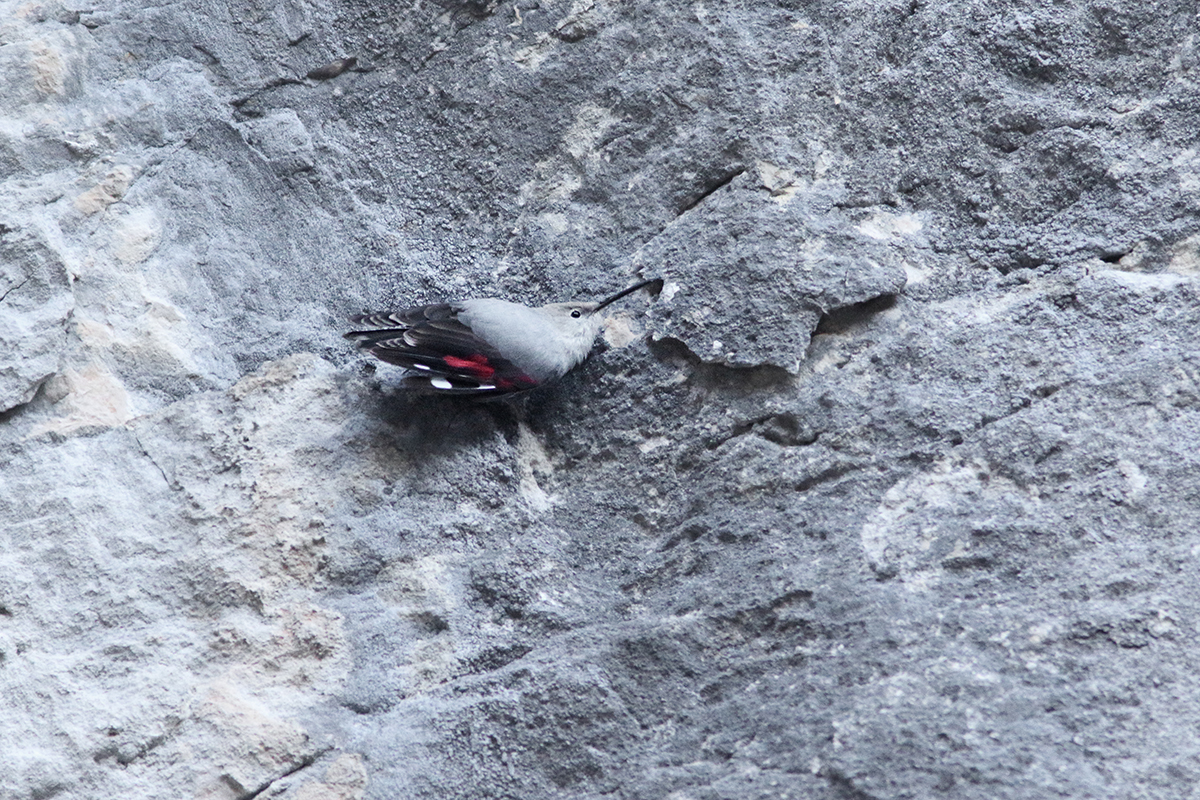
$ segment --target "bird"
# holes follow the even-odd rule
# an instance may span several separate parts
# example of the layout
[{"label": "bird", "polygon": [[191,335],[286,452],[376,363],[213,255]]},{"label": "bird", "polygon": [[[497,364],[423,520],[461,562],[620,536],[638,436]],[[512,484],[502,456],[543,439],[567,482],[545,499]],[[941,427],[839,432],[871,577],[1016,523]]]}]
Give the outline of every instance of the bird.
[{"label": "bird", "polygon": [[651,277],[598,302],[564,302],[532,307],[492,297],[417,306],[394,312],[361,314],[349,318],[359,328],[343,334],[377,359],[409,370],[401,385],[406,389],[435,394],[498,398],[520,394],[561,377],[588,358],[602,325],[598,312],[614,302],[661,279]]}]

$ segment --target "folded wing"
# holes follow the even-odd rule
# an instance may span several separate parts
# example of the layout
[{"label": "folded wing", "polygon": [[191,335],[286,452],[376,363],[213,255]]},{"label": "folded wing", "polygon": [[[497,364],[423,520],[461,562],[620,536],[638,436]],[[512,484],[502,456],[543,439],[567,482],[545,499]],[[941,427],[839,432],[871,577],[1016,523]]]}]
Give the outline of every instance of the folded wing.
[{"label": "folded wing", "polygon": [[444,303],[415,307],[391,313],[358,315],[350,319],[361,328],[344,334],[380,360],[408,369],[413,373],[403,380],[407,388],[437,393],[481,396],[511,394],[533,388],[538,384],[457,318],[461,308]]}]

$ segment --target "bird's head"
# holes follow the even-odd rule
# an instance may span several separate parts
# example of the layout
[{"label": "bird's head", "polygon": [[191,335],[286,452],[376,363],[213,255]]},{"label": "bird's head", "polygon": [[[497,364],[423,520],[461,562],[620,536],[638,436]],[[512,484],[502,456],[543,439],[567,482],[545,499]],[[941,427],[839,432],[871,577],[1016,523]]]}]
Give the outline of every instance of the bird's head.
[{"label": "bird's head", "polygon": [[638,283],[598,302],[569,302],[546,305],[541,308],[561,331],[563,336],[582,346],[586,345],[590,349],[601,327],[601,318],[598,312],[612,303],[644,287],[660,280],[656,278]]}]

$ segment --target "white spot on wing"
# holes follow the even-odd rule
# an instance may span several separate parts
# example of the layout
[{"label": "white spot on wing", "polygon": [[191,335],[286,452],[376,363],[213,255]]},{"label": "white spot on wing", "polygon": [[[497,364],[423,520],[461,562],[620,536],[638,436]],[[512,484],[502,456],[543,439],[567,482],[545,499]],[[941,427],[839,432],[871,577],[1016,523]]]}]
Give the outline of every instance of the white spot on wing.
[{"label": "white spot on wing", "polygon": [[440,377],[432,377],[429,382],[434,388],[448,390],[453,389],[453,384],[447,379]]}]

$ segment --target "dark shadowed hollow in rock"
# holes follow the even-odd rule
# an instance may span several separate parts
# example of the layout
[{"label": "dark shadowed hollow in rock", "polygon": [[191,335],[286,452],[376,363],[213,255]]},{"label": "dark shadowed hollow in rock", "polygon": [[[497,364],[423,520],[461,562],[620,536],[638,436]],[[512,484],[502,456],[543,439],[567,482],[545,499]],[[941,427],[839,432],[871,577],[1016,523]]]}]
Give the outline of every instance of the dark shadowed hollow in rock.
[{"label": "dark shadowed hollow in rock", "polygon": [[[567,2],[236,3],[8,2],[0,19],[0,713],[0,796],[22,800],[161,799],[621,798],[854,800],[1193,797],[1200,769],[1200,22],[1194,2]],[[488,295],[530,304],[595,298],[657,274],[663,291],[612,307],[605,337],[584,365],[517,404],[441,403],[396,392],[396,371],[371,365],[340,338],[352,313]]]}]

